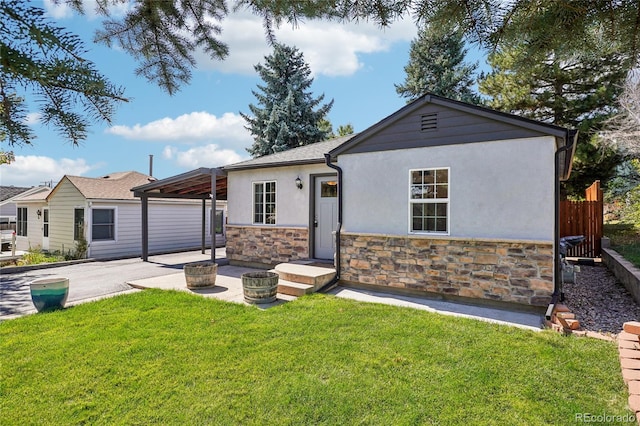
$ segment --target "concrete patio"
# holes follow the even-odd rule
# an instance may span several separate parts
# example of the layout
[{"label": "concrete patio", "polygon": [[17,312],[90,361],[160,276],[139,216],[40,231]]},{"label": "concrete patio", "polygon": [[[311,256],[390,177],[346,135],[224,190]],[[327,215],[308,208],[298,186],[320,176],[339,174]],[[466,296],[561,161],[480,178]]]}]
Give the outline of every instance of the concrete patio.
[{"label": "concrete patio", "polygon": [[[256,269],[229,265],[220,265],[218,269],[215,286],[201,289],[191,289],[187,288],[184,272],[143,279],[127,281],[128,286],[138,289],[148,289],[152,288],[166,290],[178,290],[231,302],[242,303],[248,304],[244,300],[241,277],[243,273],[257,271]],[[284,294],[278,293],[276,302],[264,304],[260,304],[254,305],[263,308],[267,308],[279,305],[287,301],[296,299],[296,297]]]}]

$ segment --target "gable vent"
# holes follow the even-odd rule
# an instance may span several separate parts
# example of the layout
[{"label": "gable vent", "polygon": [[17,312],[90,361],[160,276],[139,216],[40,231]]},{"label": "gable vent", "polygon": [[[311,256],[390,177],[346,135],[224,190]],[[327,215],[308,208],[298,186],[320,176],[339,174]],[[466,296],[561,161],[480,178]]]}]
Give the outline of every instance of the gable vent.
[{"label": "gable vent", "polygon": [[437,129],[437,113],[432,114],[421,115],[421,131],[433,131]]}]

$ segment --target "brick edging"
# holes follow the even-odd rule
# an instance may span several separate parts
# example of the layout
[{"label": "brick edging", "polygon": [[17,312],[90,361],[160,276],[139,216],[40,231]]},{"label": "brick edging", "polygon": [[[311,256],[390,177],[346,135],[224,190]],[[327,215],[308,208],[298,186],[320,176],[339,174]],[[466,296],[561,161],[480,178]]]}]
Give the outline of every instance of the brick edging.
[{"label": "brick edging", "polygon": [[629,394],[628,403],[630,408],[635,414],[638,424],[640,424],[640,322],[633,321],[624,323],[623,330],[618,336],[618,346],[623,379],[628,388]]}]

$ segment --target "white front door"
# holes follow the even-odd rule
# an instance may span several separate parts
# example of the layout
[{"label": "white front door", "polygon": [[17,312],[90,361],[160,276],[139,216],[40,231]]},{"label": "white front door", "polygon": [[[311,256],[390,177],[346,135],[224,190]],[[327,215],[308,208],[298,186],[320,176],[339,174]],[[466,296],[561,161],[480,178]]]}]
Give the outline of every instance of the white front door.
[{"label": "white front door", "polygon": [[333,233],[337,228],[337,179],[334,175],[329,177],[317,177],[315,180],[315,191],[314,232],[314,257],[318,259],[333,259],[335,250],[335,239]]},{"label": "white front door", "polygon": [[43,212],[43,230],[42,249],[44,250],[48,250],[49,248],[49,209],[44,207]]}]

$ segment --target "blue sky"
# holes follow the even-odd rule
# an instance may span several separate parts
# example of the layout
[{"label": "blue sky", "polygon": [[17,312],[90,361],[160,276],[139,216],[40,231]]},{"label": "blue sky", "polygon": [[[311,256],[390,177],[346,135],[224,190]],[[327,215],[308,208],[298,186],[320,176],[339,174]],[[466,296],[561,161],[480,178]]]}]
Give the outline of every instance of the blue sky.
[{"label": "blue sky", "polygon": [[[55,184],[64,174],[97,177],[114,172],[134,170],[144,173],[149,172],[149,154],[154,156],[153,175],[158,178],[164,178],[200,167],[217,167],[249,158],[246,148],[252,144],[252,139],[239,112],[249,113],[248,105],[257,103],[252,91],[262,82],[253,69],[254,64],[264,63],[264,56],[271,53],[260,20],[247,12],[232,13],[222,23],[223,32],[220,38],[230,47],[230,54],[225,61],[214,61],[203,55],[197,55],[198,65],[193,72],[192,81],[172,97],[144,78],[135,76],[136,62],[123,51],[94,44],[91,39],[100,22],[94,15],[77,16],[64,6],[54,5],[48,0],[42,2],[49,15],[60,25],[77,34],[85,41],[86,55],[111,82],[124,88],[130,102],[120,105],[111,126],[101,123],[92,125],[88,139],[76,148],[64,140],[53,130],[40,125],[35,106],[29,120],[37,136],[32,146],[14,147],[15,163],[0,166],[1,185],[32,186],[51,181]],[[279,42],[298,47],[311,69],[315,80],[310,89],[315,97],[324,94],[326,101],[333,99],[334,105],[328,117],[334,127],[350,123],[358,133],[399,109],[407,102],[395,92],[395,85],[404,82],[404,69],[409,57],[410,41],[416,37],[417,30],[412,20],[406,19],[383,30],[371,23],[348,24],[314,21],[303,23],[294,29],[287,23],[275,32]],[[479,60],[480,54],[473,50],[467,58],[472,61]],[[84,2],[91,9],[91,0]]]}]

